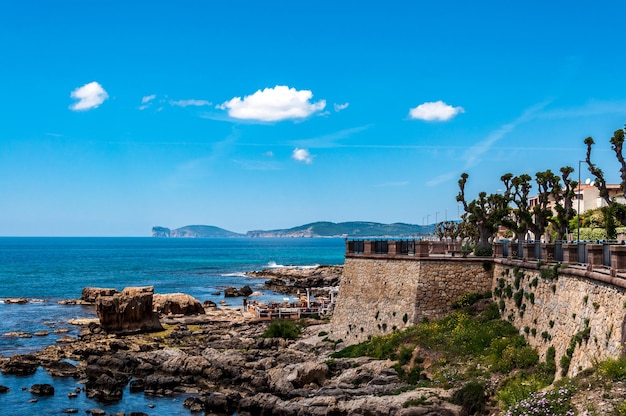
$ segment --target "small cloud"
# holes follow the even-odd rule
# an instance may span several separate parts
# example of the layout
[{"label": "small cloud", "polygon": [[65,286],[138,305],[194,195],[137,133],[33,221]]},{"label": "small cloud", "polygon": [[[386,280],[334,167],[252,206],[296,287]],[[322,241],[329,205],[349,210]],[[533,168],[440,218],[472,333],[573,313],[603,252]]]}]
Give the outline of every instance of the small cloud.
[{"label": "small cloud", "polygon": [[157,95],[154,94],[150,95],[142,97],[142,104],[139,108],[139,110],[144,110],[150,107],[151,103],[156,97],[156,96]]},{"label": "small cloud", "polygon": [[213,104],[210,102],[205,100],[189,99],[187,100],[170,100],[169,103],[170,105],[175,106],[185,107],[190,106],[207,106]]},{"label": "small cloud", "polygon": [[460,113],[464,113],[465,111],[463,107],[454,107],[447,104],[440,100],[435,102],[426,102],[410,109],[409,116],[412,119],[417,119],[427,121],[445,121],[449,120]]},{"label": "small cloud", "polygon": [[268,151],[264,153],[265,156],[270,157],[274,157],[274,155],[273,151]]},{"label": "small cloud", "polygon": [[296,148],[292,153],[292,157],[294,160],[308,164],[311,164],[313,158],[309,151],[305,149]]},{"label": "small cloud", "polygon": [[334,106],[334,111],[337,112],[341,111],[345,109],[349,106],[349,102],[348,104],[347,102],[343,104],[339,104],[335,103]]},{"label": "small cloud", "polygon": [[71,92],[71,98],[78,100],[77,102],[70,106],[70,109],[74,111],[82,111],[96,108],[101,104],[109,97],[107,93],[99,83],[94,81],[76,89]]},{"label": "small cloud", "polygon": [[266,88],[262,90],[257,90],[254,94],[246,96],[242,99],[241,97],[235,97],[217,106],[218,109],[227,110],[230,117],[237,119],[253,120],[266,122],[279,121],[290,119],[303,119],[317,112],[322,111],[326,105],[325,99],[315,102],[311,102],[313,95],[310,90],[298,90],[284,86],[276,86],[273,88]]},{"label": "small cloud", "polygon": [[142,97],[142,104],[145,104],[155,99],[157,95],[153,94],[151,95],[150,95]]}]

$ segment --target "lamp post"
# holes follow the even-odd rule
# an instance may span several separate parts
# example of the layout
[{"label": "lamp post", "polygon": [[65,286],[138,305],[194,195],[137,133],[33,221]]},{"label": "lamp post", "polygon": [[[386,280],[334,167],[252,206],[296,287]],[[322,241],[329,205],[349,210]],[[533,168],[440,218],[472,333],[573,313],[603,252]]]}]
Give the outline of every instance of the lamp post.
[{"label": "lamp post", "polygon": [[581,224],[580,217],[580,211],[581,189],[581,162],[586,162],[583,160],[579,160],[578,163],[578,183],[577,204],[578,208],[577,209],[577,244],[579,244],[580,240],[580,228]]}]

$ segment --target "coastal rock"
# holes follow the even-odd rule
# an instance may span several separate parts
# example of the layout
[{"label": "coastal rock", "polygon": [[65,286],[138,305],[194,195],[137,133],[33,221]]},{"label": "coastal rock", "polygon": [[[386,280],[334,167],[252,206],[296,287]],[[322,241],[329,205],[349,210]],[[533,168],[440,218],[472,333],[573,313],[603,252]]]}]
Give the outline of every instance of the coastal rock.
[{"label": "coastal rock", "polygon": [[109,296],[102,295],[96,298],[96,309],[101,326],[105,331],[121,334],[130,334],[134,333],[158,331],[163,330],[158,318],[158,314],[153,312],[153,298],[154,290],[152,286],[146,287],[129,287],[124,289],[121,294],[116,294]]},{"label": "coastal rock", "polygon": [[13,375],[24,376],[34,374],[39,366],[39,362],[37,358],[33,355],[28,354],[24,355],[20,354],[16,354],[11,356],[7,361],[2,363],[1,370],[3,374],[9,374]]},{"label": "coastal rock", "polygon": [[101,374],[96,380],[87,382],[85,388],[87,397],[103,403],[113,403],[121,400],[125,383],[121,383],[114,378],[106,374]]},{"label": "coastal rock", "polygon": [[0,386],[0,394],[5,393],[7,393],[9,390],[9,388],[5,386],[1,385]]},{"label": "coastal rock", "polygon": [[5,304],[26,304],[29,302],[28,299],[24,298],[5,298],[4,301]]},{"label": "coastal rock", "polygon": [[79,372],[78,368],[74,365],[68,362],[64,361],[53,361],[51,362],[43,363],[42,365],[48,374],[54,377],[79,377]]},{"label": "coastal rock", "polygon": [[283,393],[289,392],[295,388],[301,388],[314,382],[318,387],[324,384],[328,370],[328,366],[323,363],[308,362],[290,364],[283,367],[272,368],[267,372],[270,380],[270,388],[275,391]]},{"label": "coastal rock", "polygon": [[199,314],[205,314],[204,308],[200,302],[192,296],[182,293],[173,293],[169,294],[153,294],[153,309],[154,311],[164,315],[173,314],[192,315]]},{"label": "coastal rock", "polygon": [[253,292],[251,288],[247,285],[239,289],[237,289],[233,287],[229,287],[225,289],[224,290],[224,297],[233,297],[250,296]]},{"label": "coastal rock", "polygon": [[104,288],[88,287],[83,288],[80,300],[89,303],[95,303],[97,298],[100,296],[112,296],[116,294],[120,293],[119,290],[112,288]]},{"label": "coastal rock", "polygon": [[262,278],[268,278],[264,285],[266,288],[276,292],[288,294],[305,293],[306,289],[310,289],[312,295],[323,294],[325,292],[322,288],[338,287],[344,270],[341,266],[320,265],[315,267],[290,267],[268,268],[258,271],[247,272],[247,276]]},{"label": "coastal rock", "polygon": [[55,390],[53,386],[49,384],[43,383],[45,384],[36,384],[32,385],[29,391],[33,394],[40,396],[49,396],[54,395]]}]

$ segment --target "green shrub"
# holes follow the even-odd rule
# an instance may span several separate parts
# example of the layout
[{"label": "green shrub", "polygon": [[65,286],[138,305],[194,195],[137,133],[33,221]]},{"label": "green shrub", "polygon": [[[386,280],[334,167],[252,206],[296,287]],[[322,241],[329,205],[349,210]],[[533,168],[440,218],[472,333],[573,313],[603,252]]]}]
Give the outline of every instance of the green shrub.
[{"label": "green shrub", "polygon": [[622,381],[626,380],[626,357],[622,357],[618,359],[609,359],[602,362],[598,364],[598,371],[602,376],[607,378],[613,381]]},{"label": "green shrub", "polygon": [[469,293],[466,293],[462,295],[454,301],[453,301],[451,305],[453,309],[458,309],[470,306],[477,302],[478,300],[491,298],[492,295],[491,292],[482,293],[478,292],[473,292]]},{"label": "green shrub", "polygon": [[507,407],[512,406],[527,398],[530,394],[538,391],[548,385],[542,378],[532,374],[520,373],[515,376],[505,380],[502,384],[501,388],[497,391],[496,395],[497,399]]},{"label": "green shrub", "polygon": [[477,247],[474,250],[474,255],[478,257],[488,257],[493,255],[493,250],[491,246],[487,247],[483,247],[485,248]]},{"label": "green shrub", "polygon": [[277,320],[272,322],[271,322],[267,329],[266,329],[262,335],[265,338],[274,338],[295,339],[299,336],[302,330],[302,326],[294,321],[288,320]]},{"label": "green shrub", "polygon": [[481,414],[484,409],[486,401],[485,390],[484,384],[476,381],[470,381],[460,389],[455,391],[451,397],[451,401],[456,404],[462,406],[465,415]]}]

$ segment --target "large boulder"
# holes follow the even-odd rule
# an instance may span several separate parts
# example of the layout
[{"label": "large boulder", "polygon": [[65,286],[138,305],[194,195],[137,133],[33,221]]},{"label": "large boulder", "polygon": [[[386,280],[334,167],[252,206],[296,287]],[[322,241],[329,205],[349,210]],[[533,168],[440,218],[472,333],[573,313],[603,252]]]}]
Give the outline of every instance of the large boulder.
[{"label": "large boulder", "polygon": [[191,315],[200,314],[206,314],[203,305],[198,300],[191,296],[183,293],[172,293],[170,294],[154,294],[153,299],[153,309],[154,311],[164,315],[173,314]]},{"label": "large boulder", "polygon": [[157,313],[153,312],[153,299],[154,289],[151,285],[146,287],[130,287],[126,288],[119,294],[115,294],[108,296],[101,295],[96,298],[96,309],[102,328],[106,331],[121,334],[129,334],[145,332],[150,332],[163,330]]},{"label": "large boulder", "polygon": [[247,285],[246,285],[241,288],[237,289],[233,287],[227,287],[224,291],[224,296],[227,297],[231,297],[250,296],[253,292],[251,288]]},{"label": "large boulder", "polygon": [[88,287],[83,288],[80,300],[90,303],[95,303],[97,298],[100,296],[111,296],[120,293],[119,290],[111,288],[104,288]]}]

